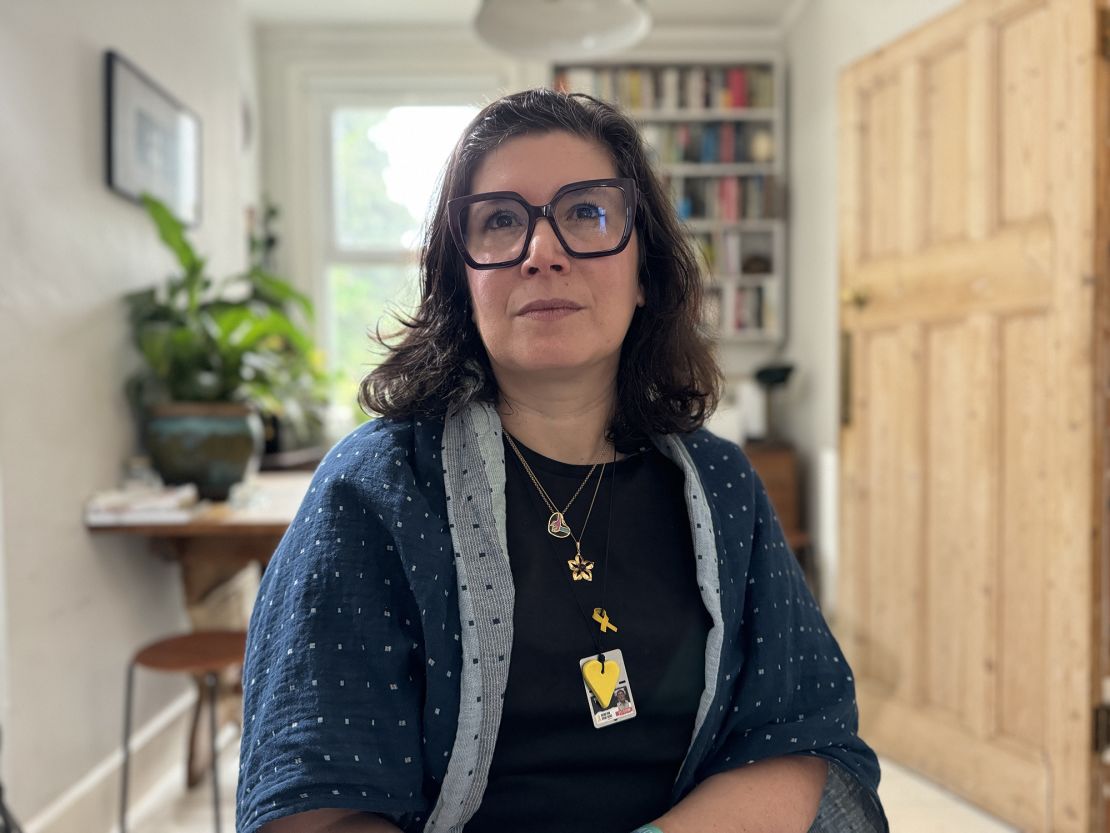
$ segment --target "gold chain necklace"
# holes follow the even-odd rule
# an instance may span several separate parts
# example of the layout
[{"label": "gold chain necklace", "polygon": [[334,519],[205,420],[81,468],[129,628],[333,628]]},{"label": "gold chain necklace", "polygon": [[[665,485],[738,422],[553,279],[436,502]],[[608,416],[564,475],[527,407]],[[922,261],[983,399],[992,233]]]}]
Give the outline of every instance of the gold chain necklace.
[{"label": "gold chain necklace", "polygon": [[558,510],[557,506],[540,483],[537,477],[522,455],[517,445],[509,433],[505,431],[505,436],[514,452],[522,464],[530,479],[551,511],[547,524],[547,530],[550,535],[561,539],[572,535],[569,525],[566,523],[565,516],[571,506],[593,474],[597,467],[597,463],[593,464],[586,476],[562,511]]},{"label": "gold chain necklace", "polygon": [[506,431],[505,436],[525,471],[547,505],[553,512],[547,524],[548,532],[553,536],[559,538],[572,537],[576,546],[576,558],[566,561],[574,581],[593,581],[592,573],[594,562],[583,559],[581,552],[581,539],[584,535],[604,476],[605,463],[601,463],[602,469],[594,490],[585,520],[583,521],[581,537],[575,537],[563,516],[595,471],[598,464],[593,465],[562,513],[558,511],[556,506],[521,453],[515,442]]}]

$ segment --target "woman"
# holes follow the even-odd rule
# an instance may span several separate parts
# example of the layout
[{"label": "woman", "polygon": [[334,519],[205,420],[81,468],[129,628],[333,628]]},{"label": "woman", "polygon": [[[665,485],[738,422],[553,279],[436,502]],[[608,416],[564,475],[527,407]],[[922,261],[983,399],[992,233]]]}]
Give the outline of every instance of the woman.
[{"label": "woman", "polygon": [[468,127],[448,163],[422,254],[422,298],[403,338],[363,384],[363,406],[385,415],[342,440],[323,461],[304,504],[266,571],[252,620],[246,667],[238,824],[240,831],[545,831],[556,832],[885,830],[874,754],[859,738],[851,672],[808,591],[758,479],[738,448],[700,428],[717,398],[719,373],[698,328],[700,275],[633,123],[594,98],[533,89],[487,105]]}]

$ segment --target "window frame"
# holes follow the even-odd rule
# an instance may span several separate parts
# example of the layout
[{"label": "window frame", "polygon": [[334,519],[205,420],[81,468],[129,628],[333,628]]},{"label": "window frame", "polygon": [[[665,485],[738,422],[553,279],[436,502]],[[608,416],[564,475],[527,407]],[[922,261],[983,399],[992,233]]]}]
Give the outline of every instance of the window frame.
[{"label": "window frame", "polygon": [[383,110],[403,106],[464,106],[480,108],[490,89],[489,77],[455,79],[390,79],[390,86],[374,89],[353,85],[338,85],[316,90],[311,97],[312,115],[308,157],[313,161],[307,175],[311,184],[309,207],[310,295],[318,312],[313,325],[317,342],[323,347],[329,372],[345,369],[337,364],[336,340],[330,326],[336,311],[333,306],[328,278],[330,268],[341,264],[356,267],[407,266],[417,268],[420,249],[368,247],[364,248],[340,247],[337,242],[333,169],[332,122],[336,111],[347,109],[368,109]]}]

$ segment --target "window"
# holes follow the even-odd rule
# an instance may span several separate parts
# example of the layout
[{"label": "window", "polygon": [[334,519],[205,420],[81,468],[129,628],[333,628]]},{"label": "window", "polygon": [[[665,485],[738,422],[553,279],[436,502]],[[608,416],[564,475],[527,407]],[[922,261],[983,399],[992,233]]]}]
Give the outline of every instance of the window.
[{"label": "window", "polygon": [[375,350],[369,335],[380,326],[383,334],[397,330],[395,314],[412,311],[418,298],[417,264],[425,217],[436,189],[442,167],[462,130],[478,111],[472,106],[381,106],[337,105],[330,110],[328,122],[330,165],[328,204],[329,224],[324,262],[324,333],[330,366],[340,377],[334,393],[336,403],[350,410],[356,422],[365,419],[356,401],[359,380],[382,359],[380,347]]}]

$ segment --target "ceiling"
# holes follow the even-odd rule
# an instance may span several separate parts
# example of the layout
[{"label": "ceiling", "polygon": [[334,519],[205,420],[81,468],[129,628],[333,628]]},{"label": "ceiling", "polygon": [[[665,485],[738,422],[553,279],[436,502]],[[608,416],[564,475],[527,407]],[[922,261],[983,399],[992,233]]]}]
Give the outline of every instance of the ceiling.
[{"label": "ceiling", "polygon": [[[290,22],[439,23],[469,24],[476,14],[481,0],[410,0],[406,3],[395,0],[241,0],[249,15],[256,20],[270,22]],[[796,3],[783,0],[644,0],[657,23],[708,24],[729,24],[748,27],[780,27]]]}]

